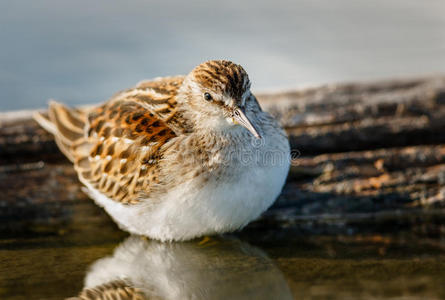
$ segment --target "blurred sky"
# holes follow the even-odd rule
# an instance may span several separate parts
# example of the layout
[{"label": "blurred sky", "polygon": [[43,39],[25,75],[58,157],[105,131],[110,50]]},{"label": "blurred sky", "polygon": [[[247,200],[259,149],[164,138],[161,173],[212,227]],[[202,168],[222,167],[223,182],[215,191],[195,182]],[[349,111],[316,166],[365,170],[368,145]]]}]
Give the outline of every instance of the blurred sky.
[{"label": "blurred sky", "polygon": [[196,65],[208,59],[229,59],[244,65],[252,80],[254,90],[266,90],[324,83],[439,73],[445,73],[445,0],[299,0],[249,1],[233,0],[217,1],[201,0],[150,1],[82,0],[72,1],[50,0],[0,0],[0,110],[8,110],[44,107],[50,97],[73,105],[104,101],[118,90],[129,87],[144,78],[187,73]]}]

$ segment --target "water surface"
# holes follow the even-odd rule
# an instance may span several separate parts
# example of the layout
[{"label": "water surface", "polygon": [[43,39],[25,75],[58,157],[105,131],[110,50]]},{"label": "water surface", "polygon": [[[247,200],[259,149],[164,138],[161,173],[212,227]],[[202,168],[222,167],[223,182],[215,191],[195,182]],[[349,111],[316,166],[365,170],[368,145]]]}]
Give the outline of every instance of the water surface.
[{"label": "water surface", "polygon": [[183,243],[162,243],[136,236],[129,236],[115,227],[111,222],[102,226],[79,225],[75,227],[53,228],[52,232],[42,228],[40,234],[19,237],[3,236],[0,242],[0,299],[60,299],[78,295],[84,287],[95,287],[124,280],[127,286],[136,288],[147,295],[160,297],[160,299],[443,299],[445,295],[445,248],[442,241],[404,232],[388,235],[372,234],[344,236],[305,236],[288,229],[247,229],[237,234],[196,240]]}]

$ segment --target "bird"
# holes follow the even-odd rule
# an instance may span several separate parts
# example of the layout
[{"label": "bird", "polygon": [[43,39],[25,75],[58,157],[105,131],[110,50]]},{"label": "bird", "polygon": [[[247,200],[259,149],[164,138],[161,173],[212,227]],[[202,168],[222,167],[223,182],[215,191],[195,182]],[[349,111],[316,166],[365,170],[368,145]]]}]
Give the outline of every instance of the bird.
[{"label": "bird", "polygon": [[149,240],[139,236],[129,236],[114,249],[112,254],[98,259],[89,266],[85,276],[83,289],[75,296],[66,300],[88,300],[111,299],[132,300],[155,299],[161,300],[178,299],[271,299],[289,300],[294,298],[283,274],[270,257],[262,250],[232,236],[210,238],[206,242],[198,241],[164,243],[154,240]]},{"label": "bird", "polygon": [[267,112],[263,111],[251,90],[251,83],[248,75],[242,66],[227,60],[210,60],[198,65],[187,75],[164,77],[141,81],[135,86],[117,93],[105,102],[91,107],[72,108],[55,101],[50,101],[47,113],[35,113],[34,118],[40,125],[54,136],[59,149],[73,164],[79,179],[88,195],[109,214],[122,230],[162,241],[182,241],[239,230],[258,217],[271,206],[281,192],[287,176],[290,164],[290,148],[287,134],[275,118]]}]

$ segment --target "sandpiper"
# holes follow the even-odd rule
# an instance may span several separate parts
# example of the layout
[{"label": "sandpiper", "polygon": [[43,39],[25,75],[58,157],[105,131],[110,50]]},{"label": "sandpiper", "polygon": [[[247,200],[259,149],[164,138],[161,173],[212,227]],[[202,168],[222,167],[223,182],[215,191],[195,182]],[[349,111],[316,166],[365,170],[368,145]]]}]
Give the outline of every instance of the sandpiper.
[{"label": "sandpiper", "polygon": [[92,108],[74,109],[53,101],[49,105],[48,115],[36,114],[35,118],[39,124],[55,136],[56,142],[62,152],[72,161],[80,179],[90,197],[108,213],[123,230],[163,241],[186,240],[201,236],[233,231],[241,228],[256,218],[272,204],[281,191],[287,175],[290,163],[290,148],[286,133],[271,115],[263,111],[250,89],[251,84],[246,72],[240,65],[224,60],[213,60],[202,63],[185,76],[165,77],[141,82],[134,87],[118,93],[105,103]]}]

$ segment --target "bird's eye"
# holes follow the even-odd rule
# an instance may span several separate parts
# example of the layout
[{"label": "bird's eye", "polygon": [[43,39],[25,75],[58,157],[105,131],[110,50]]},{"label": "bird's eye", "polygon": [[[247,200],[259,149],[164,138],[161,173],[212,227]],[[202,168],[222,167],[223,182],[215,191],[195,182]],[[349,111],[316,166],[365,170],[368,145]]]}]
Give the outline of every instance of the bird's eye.
[{"label": "bird's eye", "polygon": [[204,99],[208,101],[211,101],[212,99],[212,95],[211,97],[210,93],[206,92],[205,94],[204,92]]}]

